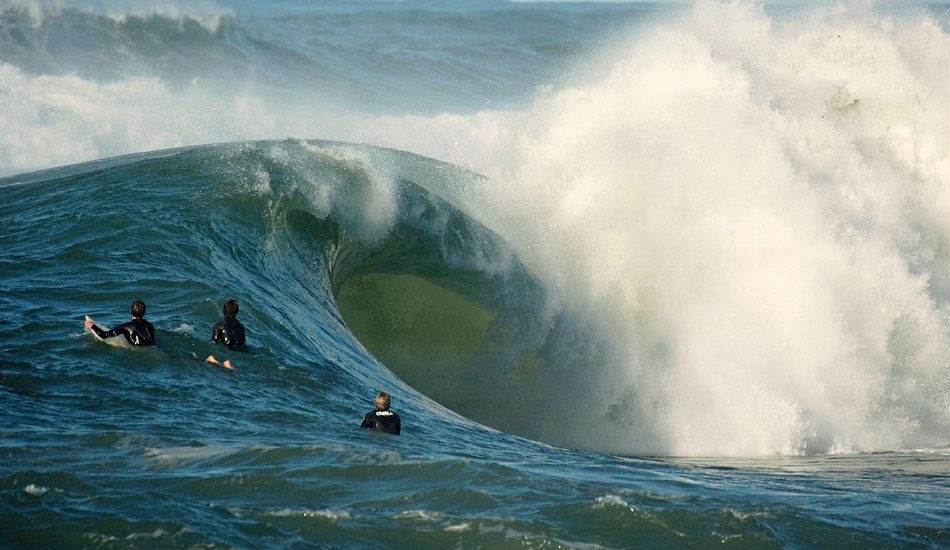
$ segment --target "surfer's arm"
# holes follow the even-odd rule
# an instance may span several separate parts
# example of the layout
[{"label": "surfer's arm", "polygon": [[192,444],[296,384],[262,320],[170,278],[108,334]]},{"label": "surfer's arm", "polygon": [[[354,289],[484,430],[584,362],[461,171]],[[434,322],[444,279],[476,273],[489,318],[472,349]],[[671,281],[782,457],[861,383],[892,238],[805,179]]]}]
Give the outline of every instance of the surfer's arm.
[{"label": "surfer's arm", "polygon": [[107,338],[111,338],[119,335],[116,329],[106,331],[97,326],[93,321],[87,320],[86,323],[86,327],[93,331],[98,337],[103,339]]},{"label": "surfer's arm", "polygon": [[228,341],[227,334],[225,330],[223,321],[220,321],[213,326],[212,331],[212,341],[221,343],[227,345]]},{"label": "surfer's arm", "polygon": [[123,337],[131,344],[135,346],[150,345],[155,345],[154,335],[148,326],[143,326],[141,332],[134,322],[119,325],[108,331],[104,330],[93,324],[90,328],[100,339],[107,339],[117,337]]},{"label": "surfer's arm", "polygon": [[375,428],[375,411],[373,411],[364,416],[360,428]]}]

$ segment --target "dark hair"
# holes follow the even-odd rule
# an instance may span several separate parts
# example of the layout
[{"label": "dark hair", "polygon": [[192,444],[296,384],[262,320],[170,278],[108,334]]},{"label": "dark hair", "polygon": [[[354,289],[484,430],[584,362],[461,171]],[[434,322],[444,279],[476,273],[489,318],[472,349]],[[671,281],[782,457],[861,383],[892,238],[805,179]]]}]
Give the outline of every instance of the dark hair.
[{"label": "dark hair", "polygon": [[237,301],[232,299],[228,299],[225,303],[223,307],[223,313],[225,318],[231,318],[236,317],[239,311],[239,306]]},{"label": "dark hair", "polygon": [[130,308],[130,312],[133,317],[141,318],[145,316],[146,312],[146,306],[144,302],[140,300],[135,300],[132,304]]}]

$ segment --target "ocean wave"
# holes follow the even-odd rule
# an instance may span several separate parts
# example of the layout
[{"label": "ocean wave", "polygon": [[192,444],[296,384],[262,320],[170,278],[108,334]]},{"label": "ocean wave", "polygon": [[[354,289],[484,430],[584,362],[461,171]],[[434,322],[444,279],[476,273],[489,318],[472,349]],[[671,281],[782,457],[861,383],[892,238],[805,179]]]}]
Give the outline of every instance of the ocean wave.
[{"label": "ocean wave", "polygon": [[[10,65],[31,76],[72,77],[100,83],[111,83],[138,78],[160,79],[168,87],[181,89],[193,85],[202,78],[221,78],[233,72],[246,73],[247,65],[241,44],[247,38],[235,22],[234,14],[224,11],[201,11],[174,7],[169,4],[111,9],[62,3],[32,3],[13,1],[0,6],[0,63]],[[57,90],[65,96],[71,95],[69,85]]]},{"label": "ocean wave", "polygon": [[[595,308],[578,306],[565,292],[577,290],[548,285],[523,264],[511,244],[463,210],[478,202],[456,191],[456,205],[447,201],[452,189],[487,183],[482,177],[454,166],[408,153],[356,144],[294,140],[204,146],[110,161],[89,164],[87,170],[106,167],[117,181],[151,163],[156,174],[176,174],[184,163],[213,175],[212,192],[251,217],[246,221],[221,219],[199,230],[211,243],[215,269],[241,274],[257,288],[280,288],[263,323],[274,337],[298,323],[310,327],[295,345],[335,363],[339,344],[364,347],[398,377],[426,397],[477,422],[511,433],[563,446],[589,448],[621,454],[753,454],[898,449],[915,441],[941,442],[943,413],[939,396],[920,390],[922,383],[940,388],[944,322],[923,287],[903,284],[907,276],[885,278],[891,293],[877,296],[861,286],[859,305],[869,300],[907,299],[900,309],[876,308],[855,318],[856,326],[844,329],[855,338],[883,338],[880,348],[833,346],[828,353],[839,360],[826,380],[819,372],[827,359],[814,348],[805,355],[768,334],[774,323],[759,315],[751,333],[736,309],[744,300],[695,311],[683,322],[701,332],[678,329],[674,317],[659,326],[663,294],[676,289],[678,267],[663,285],[655,284],[649,313],[632,326],[611,308],[629,305],[615,294],[610,308],[592,298]],[[849,293],[838,293],[844,301],[818,302],[818,318],[804,295],[792,291],[800,305],[776,306],[775,316],[812,345],[810,327],[824,327],[826,308],[853,307]],[[707,351],[684,363],[682,345],[711,342],[705,333],[741,349],[725,364]],[[269,259],[263,266],[221,248],[238,235],[265,251]],[[817,243],[821,250],[850,257],[860,278],[881,268],[875,264],[865,268],[861,257],[835,240]],[[163,175],[163,193],[196,198],[186,179]],[[169,329],[184,354],[195,336],[177,330],[194,319],[173,319]],[[797,388],[786,379],[806,375],[821,384],[836,384],[835,398],[805,383]],[[728,439],[710,427],[699,433],[692,425],[701,420],[734,425]],[[176,235],[178,225],[193,225],[176,213],[163,234]],[[351,374],[366,381],[388,375],[358,367]],[[318,321],[285,310],[290,303],[302,303]],[[692,227],[678,216],[680,226],[660,225],[671,233]],[[175,262],[177,271],[202,260],[196,257]],[[36,175],[8,178],[8,190]],[[716,323],[708,315],[731,315],[729,324]],[[592,226],[603,239],[617,235]],[[675,257],[676,266],[697,255]],[[749,363],[739,358],[750,353],[759,358]],[[859,378],[856,368],[875,375]],[[705,280],[716,272],[695,272]],[[728,408],[717,404],[728,395]]]},{"label": "ocean wave", "polygon": [[[228,130],[213,127],[218,118],[245,116],[246,125],[229,118],[228,125],[240,137],[314,125],[365,142],[426,154],[484,174],[389,149],[298,140],[202,149],[197,155],[236,151],[206,162],[241,188],[262,218],[275,200],[292,241],[277,248],[288,256],[266,280],[295,288],[297,278],[325,286],[329,312],[339,305],[359,341],[427,396],[488,426],[546,442],[619,454],[736,455],[830,453],[934,447],[946,442],[949,281],[947,273],[947,120],[931,113],[946,112],[947,31],[922,9],[894,15],[854,6],[800,11],[775,18],[756,4],[703,2],[621,44],[576,84],[542,91],[529,109],[364,118],[340,113],[321,119],[304,108],[295,127],[272,103],[220,105],[201,93],[186,100],[145,79],[167,111],[134,100],[131,110],[95,132],[74,136],[61,124],[67,146],[88,137],[93,146],[65,159],[160,145],[162,140],[134,142],[141,129],[166,123],[168,146],[227,136]],[[510,310],[527,325],[509,333],[497,312],[515,302],[506,291],[524,303]],[[293,266],[318,252],[326,257],[326,278]],[[25,138],[13,141],[23,151],[8,162],[23,165],[42,147]],[[41,80],[8,67],[12,89],[30,89]],[[16,125],[28,139],[36,120],[60,115],[39,110]],[[451,343],[454,351],[440,364],[437,335]],[[531,278],[508,271],[515,256]],[[512,344],[482,346],[484,333]],[[127,125],[109,145],[95,140]],[[325,352],[321,338],[307,336],[305,342]],[[177,110],[182,118],[163,122],[161,113]],[[335,242],[329,251],[302,243]],[[122,95],[123,87],[90,91]],[[421,335],[396,330],[417,324]],[[21,93],[27,104],[43,94]],[[220,110],[204,119],[207,105]]]}]

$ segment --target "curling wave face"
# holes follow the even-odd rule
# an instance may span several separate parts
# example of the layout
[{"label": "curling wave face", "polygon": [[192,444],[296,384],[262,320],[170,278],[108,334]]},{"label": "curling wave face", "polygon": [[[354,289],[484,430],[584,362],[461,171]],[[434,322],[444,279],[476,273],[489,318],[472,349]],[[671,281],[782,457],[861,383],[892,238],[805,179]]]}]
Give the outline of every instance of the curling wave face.
[{"label": "curling wave face", "polygon": [[[17,176],[2,181],[12,221],[20,229],[8,236],[10,276],[16,278],[36,254],[23,239],[39,230],[30,214],[51,193],[58,200],[76,200],[77,220],[63,222],[56,230],[73,244],[51,238],[50,248],[74,247],[84,253],[44,275],[65,277],[76,292],[87,284],[114,286],[117,292],[141,291],[154,312],[172,306],[187,328],[190,305],[208,303],[202,289],[213,288],[222,277],[232,292],[258,311],[258,342],[293,357],[342,366],[355,380],[394,380],[390,371],[440,405],[490,426],[539,439],[557,417],[541,413],[558,410],[568,419],[570,409],[543,397],[553,379],[578,388],[569,378],[552,376],[559,360],[546,365],[546,350],[557,323],[545,286],[521,263],[511,246],[489,229],[427,188],[466,188],[482,177],[454,166],[399,151],[336,142],[282,141],[195,147],[128,156]],[[113,273],[110,257],[141,258],[113,283],[95,278],[93,272]],[[183,354],[202,355],[195,342],[174,340],[170,347]],[[353,353],[364,346],[386,365],[388,371],[363,352]],[[563,438],[571,433],[566,424],[555,430]]]}]

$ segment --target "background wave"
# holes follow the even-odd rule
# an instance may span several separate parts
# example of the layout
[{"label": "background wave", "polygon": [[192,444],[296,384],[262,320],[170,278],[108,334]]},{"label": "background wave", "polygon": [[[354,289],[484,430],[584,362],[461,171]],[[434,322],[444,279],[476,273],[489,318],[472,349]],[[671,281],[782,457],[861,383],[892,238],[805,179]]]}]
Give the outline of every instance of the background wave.
[{"label": "background wave", "polygon": [[11,173],[135,152],[240,139],[316,137],[354,141],[353,136],[381,114],[435,114],[524,105],[538,87],[575,70],[575,59],[590,54],[592,48],[656,15],[653,10],[633,6],[577,5],[554,11],[499,2],[481,2],[468,6],[437,2],[282,2],[278,11],[265,2],[176,3],[87,1],[83,2],[4,0],[0,7],[0,101],[6,124],[0,140],[0,173]]}]

